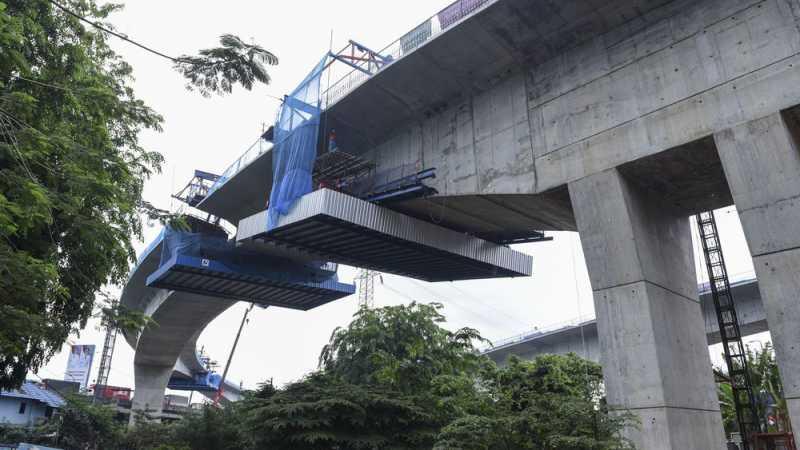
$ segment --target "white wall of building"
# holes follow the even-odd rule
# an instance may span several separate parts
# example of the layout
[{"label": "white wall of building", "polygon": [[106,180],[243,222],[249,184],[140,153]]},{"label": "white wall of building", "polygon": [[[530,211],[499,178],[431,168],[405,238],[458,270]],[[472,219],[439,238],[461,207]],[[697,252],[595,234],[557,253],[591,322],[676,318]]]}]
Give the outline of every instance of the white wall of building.
[{"label": "white wall of building", "polygon": [[[36,400],[28,399],[23,399],[7,397],[0,397],[0,423],[16,425],[30,425],[34,423],[38,417],[45,418],[46,406]],[[19,412],[21,403],[26,403],[25,411],[21,415]]]}]

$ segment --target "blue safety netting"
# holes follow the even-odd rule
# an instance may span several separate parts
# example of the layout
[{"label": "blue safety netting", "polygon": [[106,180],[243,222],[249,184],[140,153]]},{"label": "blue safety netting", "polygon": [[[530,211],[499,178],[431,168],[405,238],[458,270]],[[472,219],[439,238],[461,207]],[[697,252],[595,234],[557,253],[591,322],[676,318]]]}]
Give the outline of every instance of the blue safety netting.
[{"label": "blue safety netting", "polygon": [[321,109],[321,91],[320,80],[330,55],[326,55],[296,89],[284,99],[274,129],[273,168],[273,183],[268,212],[267,230],[274,228],[280,215],[286,215],[295,201],[312,190],[312,175],[317,149]]}]

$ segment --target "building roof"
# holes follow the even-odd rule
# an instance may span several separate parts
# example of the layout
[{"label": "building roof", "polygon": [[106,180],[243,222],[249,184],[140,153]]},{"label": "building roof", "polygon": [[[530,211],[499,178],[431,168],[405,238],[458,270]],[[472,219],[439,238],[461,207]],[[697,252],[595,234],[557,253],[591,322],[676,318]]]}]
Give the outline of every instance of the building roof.
[{"label": "building roof", "polygon": [[20,389],[16,390],[6,391],[7,390],[0,391],[0,398],[5,397],[36,400],[49,406],[55,408],[62,407],[65,403],[64,399],[54,391],[48,390],[34,382],[29,381],[25,381]]}]

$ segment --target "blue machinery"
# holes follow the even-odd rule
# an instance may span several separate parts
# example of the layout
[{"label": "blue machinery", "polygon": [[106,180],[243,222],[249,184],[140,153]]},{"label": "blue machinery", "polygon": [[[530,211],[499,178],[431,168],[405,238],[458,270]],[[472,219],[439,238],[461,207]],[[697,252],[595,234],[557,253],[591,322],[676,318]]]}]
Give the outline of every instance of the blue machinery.
[{"label": "blue machinery", "polygon": [[227,299],[249,301],[268,306],[277,306],[294,309],[307,310],[354,293],[354,286],[337,282],[336,266],[317,262],[298,263],[282,257],[235,245],[225,237],[199,233],[191,233],[168,230],[164,237],[160,267],[147,277],[146,286],[194,293]]},{"label": "blue machinery", "polygon": [[211,372],[202,372],[194,374],[191,378],[172,376],[169,381],[167,386],[169,389],[183,391],[214,392],[219,391],[221,380],[221,375]]}]

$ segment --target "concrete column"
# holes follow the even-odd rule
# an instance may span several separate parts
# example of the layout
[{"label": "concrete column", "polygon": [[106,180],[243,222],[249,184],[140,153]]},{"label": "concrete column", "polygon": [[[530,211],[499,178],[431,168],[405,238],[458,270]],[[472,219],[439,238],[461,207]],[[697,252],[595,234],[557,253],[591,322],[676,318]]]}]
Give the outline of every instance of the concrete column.
[{"label": "concrete column", "polygon": [[723,428],[708,352],[703,319],[698,296],[688,217],[673,214],[658,198],[650,198],[622,177],[615,168],[571,183],[569,191],[594,293],[602,365],[609,406],[616,410],[628,410],[641,420],[640,430],[628,430],[627,435],[641,449],[705,450],[725,448]]},{"label": "concrete column", "polygon": [[792,423],[796,430],[800,425],[800,150],[798,150],[797,125],[778,112],[769,116],[743,124],[714,135],[717,147],[753,259],[768,323],[776,353]]},{"label": "concrete column", "polygon": [[132,412],[129,424],[134,424],[136,419],[137,412],[144,412],[148,418],[155,420],[160,420],[160,416],[162,412],[163,402],[165,391],[170,377],[173,371],[173,367],[138,364],[134,363],[135,390],[132,405]]}]

